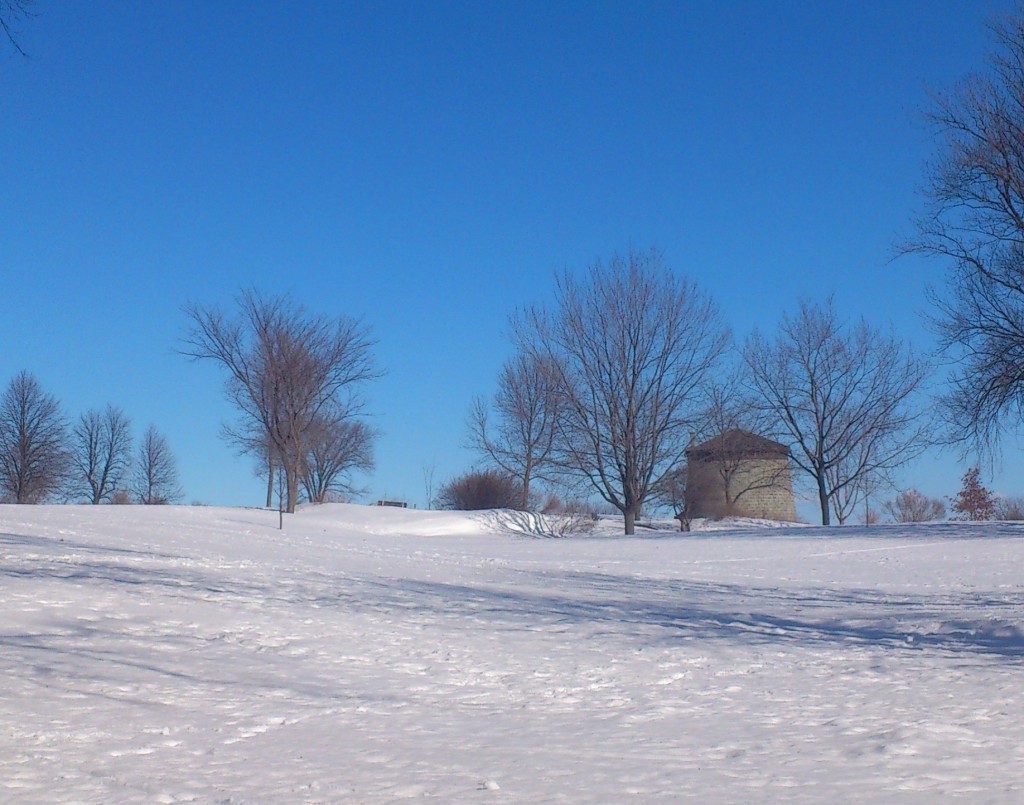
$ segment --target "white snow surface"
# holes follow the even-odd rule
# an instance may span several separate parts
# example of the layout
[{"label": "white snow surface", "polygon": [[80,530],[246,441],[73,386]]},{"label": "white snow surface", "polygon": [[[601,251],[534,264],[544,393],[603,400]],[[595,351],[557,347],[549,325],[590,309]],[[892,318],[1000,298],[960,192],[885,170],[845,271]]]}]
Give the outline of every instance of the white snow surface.
[{"label": "white snow surface", "polygon": [[856,528],[774,528],[689,533],[650,530],[630,539],[607,534],[551,539],[542,519],[499,512],[460,515],[332,504],[289,515],[281,532],[276,511],[181,507],[0,506],[0,803],[386,803],[421,799],[449,803],[777,802],[782,803],[1024,803],[1024,528],[999,523]]}]

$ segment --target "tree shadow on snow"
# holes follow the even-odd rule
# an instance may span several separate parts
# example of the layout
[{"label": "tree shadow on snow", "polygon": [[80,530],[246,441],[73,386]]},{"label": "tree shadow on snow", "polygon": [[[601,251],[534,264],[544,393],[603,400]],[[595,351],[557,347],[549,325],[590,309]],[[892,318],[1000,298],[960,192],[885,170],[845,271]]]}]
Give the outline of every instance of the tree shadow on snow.
[{"label": "tree shadow on snow", "polygon": [[[997,657],[1024,662],[1024,595],[1019,591],[898,595],[874,589],[790,588],[650,578],[594,572],[510,569],[498,581],[461,583],[309,569],[263,571],[184,565],[177,556],[161,562],[159,554],[93,548],[93,556],[24,556],[0,563],[0,580],[42,579],[94,586],[98,592],[110,584],[142,596],[155,589],[181,603],[204,602],[236,606],[239,619],[256,610],[264,614],[273,609],[283,623],[301,613],[314,618],[317,611],[372,613],[389,618],[422,619],[463,618],[488,628],[528,631],[562,630],[597,625],[644,643],[691,639],[720,640],[776,646],[820,646],[875,647],[899,651],[941,650],[956,655]],[[34,538],[4,534],[0,544],[54,548],[52,538],[35,545]],[[0,646],[29,648],[33,635],[0,635]]]},{"label": "tree shadow on snow", "polygon": [[[537,631],[576,625],[608,624],[609,628],[625,624],[637,640],[709,639],[782,646],[821,646],[878,647],[897,650],[937,649],[956,654],[991,655],[1024,662],[1024,636],[1020,615],[1024,607],[1020,594],[1004,599],[943,594],[895,597],[880,591],[839,591],[826,588],[784,589],[695,582],[666,581],[598,574],[538,572],[527,585],[513,587],[454,584],[408,579],[356,598],[355,605],[438,612],[491,622],[497,627]],[[1003,615],[984,612],[999,606]]]}]

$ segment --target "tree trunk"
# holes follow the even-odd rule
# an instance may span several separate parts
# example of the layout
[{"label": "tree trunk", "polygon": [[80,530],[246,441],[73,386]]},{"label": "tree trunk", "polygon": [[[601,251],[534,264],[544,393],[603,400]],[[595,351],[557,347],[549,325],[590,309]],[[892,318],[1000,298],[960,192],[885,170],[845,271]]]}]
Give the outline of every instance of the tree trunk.
[{"label": "tree trunk", "polygon": [[268,467],[268,477],[266,503],[266,508],[273,508],[275,479],[275,468],[272,460],[268,460],[267,469]]},{"label": "tree trunk", "polygon": [[624,519],[624,535],[635,535],[635,525],[636,511],[634,507],[630,507],[623,511]]},{"label": "tree trunk", "polygon": [[287,513],[294,513],[297,505],[298,489],[299,482],[298,479],[298,470],[294,467],[289,467],[287,473]]},{"label": "tree trunk", "polygon": [[830,515],[828,495],[825,484],[825,478],[822,472],[817,479],[818,491],[822,517],[822,525],[826,526],[830,525]]}]

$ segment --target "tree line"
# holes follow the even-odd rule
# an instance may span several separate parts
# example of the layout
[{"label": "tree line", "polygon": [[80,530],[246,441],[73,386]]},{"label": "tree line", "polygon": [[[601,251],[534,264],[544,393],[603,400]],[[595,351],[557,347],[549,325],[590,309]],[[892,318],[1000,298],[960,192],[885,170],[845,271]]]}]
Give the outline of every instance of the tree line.
[{"label": "tree line", "polygon": [[[523,308],[511,320],[513,356],[501,369],[494,398],[476,400],[469,418],[470,443],[507,482],[517,506],[533,506],[538,484],[558,486],[570,495],[597,496],[622,514],[627,534],[646,503],[685,498],[684,454],[697,435],[743,428],[781,440],[814,489],[823,524],[845,521],[862,502],[892,481],[893,473],[934,443],[993,453],[1005,431],[1018,427],[1024,412],[1024,16],[1018,14],[993,28],[997,48],[986,71],[970,76],[950,93],[937,93],[930,117],[940,141],[926,184],[927,206],[901,251],[939,257],[949,266],[947,290],[931,290],[935,311],[931,320],[954,367],[946,392],[935,402],[923,394],[931,363],[892,333],[840,317],[832,299],[800,302],[770,334],[756,331],[736,346],[711,297],[665,265],[659,252],[633,250],[594,262],[581,274],[558,274],[552,303]],[[378,376],[368,329],[356,318],[315,316],[292,298],[240,293],[235,314],[193,303],[185,308],[189,324],[182,353],[196,360],[213,361],[225,370],[225,393],[240,415],[223,433],[241,453],[252,456],[267,484],[267,504],[276,492],[289,512],[303,498],[317,502],[351,491],[349,473],[372,468],[373,429],[362,418],[361,386]],[[117,408],[88,412],[69,430],[54,400],[25,372],[10,383],[0,414],[0,482],[5,499],[29,503],[71,493],[98,503],[116,494],[126,477],[125,417]],[[156,464],[139,453],[132,476],[137,499],[172,499],[177,482],[145,491],[139,485],[139,468]],[[142,441],[159,457],[170,453],[152,429]],[[921,501],[903,500],[911,512]]]},{"label": "tree line", "polygon": [[[646,504],[679,495],[686,452],[698,435],[717,435],[742,426],[786,441],[796,466],[810,477],[817,492],[823,525],[835,514],[844,521],[859,500],[927,446],[929,420],[918,396],[930,367],[903,342],[860,321],[842,322],[831,299],[817,304],[802,301],[795,316],[785,315],[774,336],[754,332],[737,350],[715,304],[697,285],[669,270],[658,251],[632,251],[593,264],[581,278],[566,272],[558,278],[553,305],[522,310],[512,321],[514,354],[499,374],[497,392],[491,400],[476,400],[469,418],[470,444],[493,466],[515,479],[521,506],[529,506],[534,483],[541,481],[596,495],[623,514],[625,534],[634,533],[636,518]],[[737,474],[722,461],[725,484]]]},{"label": "tree line", "polygon": [[[656,250],[632,251],[593,264],[581,275],[560,274],[551,305],[528,307],[511,317],[514,355],[502,368],[495,397],[474,402],[469,420],[471,445],[505,478],[485,477],[472,494],[526,509],[536,505],[537,483],[563,490],[567,498],[597,496],[623,515],[625,533],[632,533],[642,508],[656,501],[685,509],[684,456],[698,434],[719,434],[744,427],[790,444],[793,463],[815,484],[823,524],[847,520],[855,505],[930,444],[931,420],[919,394],[929,366],[896,337],[872,328],[864,321],[842,322],[831,299],[818,304],[803,302],[769,337],[756,331],[737,349],[715,303],[693,282],[674,273]],[[188,323],[180,352],[189,358],[216,362],[225,372],[224,392],[239,414],[222,432],[241,454],[250,456],[267,483],[267,506],[276,495],[289,513],[302,500],[317,502],[352,493],[351,472],[372,469],[375,432],[363,418],[362,385],[381,375],[373,360],[370,332],[358,319],[314,315],[294,299],[250,290],[239,293],[233,312],[191,303],[184,308]],[[0,413],[0,469],[5,499],[23,503],[58,498],[108,503],[129,493],[141,503],[167,502],[181,498],[174,461],[163,435],[150,428],[133,460],[130,422],[121,409],[89,410],[69,428],[56,402],[29,373],[21,373],[5,392]],[[736,469],[723,460],[721,472],[727,493]],[[448,505],[459,506],[457,492],[449,486],[443,491]],[[753,487],[729,491],[733,501]]]},{"label": "tree line", "polygon": [[[217,308],[191,304],[184,308],[189,324],[180,353],[195,360],[212,360],[226,369],[225,394],[239,412],[238,420],[224,425],[223,436],[242,454],[253,458],[257,473],[267,481],[267,507],[272,506],[276,494],[282,507],[292,513],[301,499],[316,503],[355,493],[349,478],[354,470],[372,470],[375,430],[359,416],[363,406],[357,388],[379,374],[373,365],[367,328],[354,319],[316,316],[288,296],[272,297],[245,290],[237,298],[237,311],[230,315]],[[70,425],[55,398],[44,391],[35,376],[23,371],[13,380],[0,400],[0,502],[39,503],[54,501],[169,503],[182,498],[175,459],[165,437],[153,427],[146,430],[137,449],[133,449],[131,422],[122,410],[114,406],[87,411]]]},{"label": "tree line", "polygon": [[131,431],[131,421],[121,409],[112,405],[84,412],[72,424],[66,419],[56,398],[44,391],[38,380],[26,370],[12,379],[0,398],[0,502],[28,504],[59,500],[83,501],[90,503],[127,503],[158,504],[174,502],[181,497],[175,458],[165,437],[153,426],[148,427],[136,448]]}]

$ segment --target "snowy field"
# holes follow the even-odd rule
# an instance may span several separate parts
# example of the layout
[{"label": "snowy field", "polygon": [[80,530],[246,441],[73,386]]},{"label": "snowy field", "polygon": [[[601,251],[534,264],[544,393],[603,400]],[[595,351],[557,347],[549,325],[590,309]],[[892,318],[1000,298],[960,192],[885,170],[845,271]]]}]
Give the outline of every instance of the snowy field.
[{"label": "snowy field", "polygon": [[306,509],[277,529],[277,513],[185,507],[0,507],[0,803],[382,803],[421,799],[447,803],[795,802],[832,803],[1024,803],[1024,529],[1007,524],[821,529],[805,528],[552,539],[526,535],[536,524],[521,516],[449,514],[341,506]]}]

